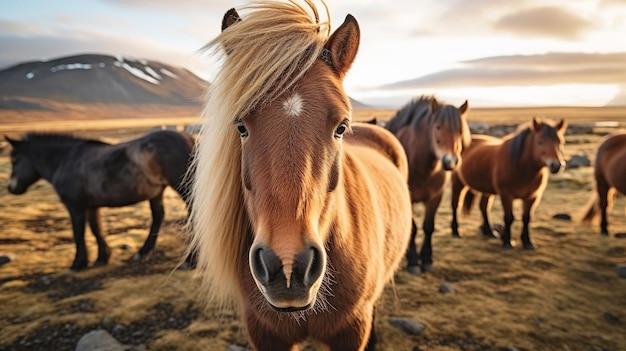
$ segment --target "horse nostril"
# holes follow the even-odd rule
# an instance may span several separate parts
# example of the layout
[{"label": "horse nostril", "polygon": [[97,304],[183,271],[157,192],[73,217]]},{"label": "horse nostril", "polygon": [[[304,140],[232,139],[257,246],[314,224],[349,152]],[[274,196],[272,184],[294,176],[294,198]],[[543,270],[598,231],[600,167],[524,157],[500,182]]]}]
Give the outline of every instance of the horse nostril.
[{"label": "horse nostril", "polygon": [[551,173],[556,174],[554,173],[558,173],[561,167],[561,163],[559,162],[551,162],[549,166]]},{"label": "horse nostril", "polygon": [[254,253],[252,259],[252,268],[254,276],[264,285],[268,284],[281,272],[282,264],[278,256],[271,250],[262,248],[258,248]]},{"label": "horse nostril", "polygon": [[300,279],[306,287],[310,287],[318,280],[322,273],[324,265],[322,256],[318,248],[313,246],[296,255],[294,262],[294,273],[299,281]]}]

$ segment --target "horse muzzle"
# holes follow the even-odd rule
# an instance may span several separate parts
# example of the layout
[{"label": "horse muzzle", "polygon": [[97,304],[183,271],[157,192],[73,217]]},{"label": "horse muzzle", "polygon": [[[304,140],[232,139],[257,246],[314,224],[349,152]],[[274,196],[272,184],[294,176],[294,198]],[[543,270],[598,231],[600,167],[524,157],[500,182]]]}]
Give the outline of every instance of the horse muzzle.
[{"label": "horse muzzle", "polygon": [[283,312],[291,312],[309,309],[314,305],[325,269],[326,259],[323,250],[313,243],[297,254],[291,261],[282,259],[270,248],[264,245],[253,246],[250,252],[250,266],[252,275],[258,287],[268,302],[275,310]]},{"label": "horse muzzle", "polygon": [[459,158],[454,155],[446,154],[441,157],[441,160],[442,168],[447,171],[451,171],[455,169],[458,164]]},{"label": "horse muzzle", "polygon": [[20,186],[19,185],[15,178],[10,178],[7,185],[7,189],[9,193],[16,195],[20,195],[26,192],[26,187]]},{"label": "horse muzzle", "polygon": [[547,166],[552,174],[556,174],[562,169],[564,169],[564,165],[563,162],[557,160],[555,161],[551,161],[547,162]]}]

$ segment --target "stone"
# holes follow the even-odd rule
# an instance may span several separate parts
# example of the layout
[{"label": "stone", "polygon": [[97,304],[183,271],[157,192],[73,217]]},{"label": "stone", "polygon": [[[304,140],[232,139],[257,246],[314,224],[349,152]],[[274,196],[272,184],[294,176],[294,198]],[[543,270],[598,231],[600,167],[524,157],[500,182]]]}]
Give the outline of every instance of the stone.
[{"label": "stone", "polygon": [[11,257],[7,255],[1,255],[0,258],[0,266],[10,262],[12,261]]},{"label": "stone", "polygon": [[572,156],[566,163],[566,169],[573,169],[583,167],[589,167],[591,164],[590,158],[585,155],[572,155]]},{"label": "stone", "polygon": [[425,329],[424,324],[414,320],[407,318],[400,318],[392,317],[388,319],[389,323],[405,332],[405,333],[413,335],[418,335],[422,333]]},{"label": "stone", "polygon": [[444,294],[449,293],[454,293],[455,291],[453,287],[447,282],[443,282],[439,287],[439,292]]},{"label": "stone", "polygon": [[97,329],[90,332],[81,337],[77,344],[75,351],[125,351],[127,348],[118,341],[106,331],[101,329]]},{"label": "stone", "polygon": [[618,264],[616,267],[616,271],[617,275],[621,278],[625,278],[626,280],[626,264]]}]

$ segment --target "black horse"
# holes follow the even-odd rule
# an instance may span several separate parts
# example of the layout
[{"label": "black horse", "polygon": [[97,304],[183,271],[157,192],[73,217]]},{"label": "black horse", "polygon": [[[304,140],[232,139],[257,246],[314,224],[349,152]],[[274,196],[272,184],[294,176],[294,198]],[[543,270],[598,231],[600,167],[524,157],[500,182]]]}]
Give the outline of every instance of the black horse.
[{"label": "black horse", "polygon": [[[87,220],[98,244],[98,255],[95,265],[107,265],[110,255],[110,250],[100,229],[98,207],[121,207],[149,199],[152,218],[150,232],[143,246],[132,258],[138,260],[147,255],[153,248],[164,217],[163,192],[168,185],[174,188],[188,205],[189,197],[185,177],[194,145],[194,139],[187,134],[170,131],[156,131],[134,140],[114,145],[95,140],[84,139],[62,134],[47,134],[29,133],[17,141],[5,137],[12,147],[11,154],[12,170],[7,189],[14,194],[24,194],[33,183],[42,178],[50,182],[69,212],[77,251],[70,270],[80,270],[87,267],[88,261],[84,235]],[[193,266],[193,254],[186,258],[186,265]]]}]

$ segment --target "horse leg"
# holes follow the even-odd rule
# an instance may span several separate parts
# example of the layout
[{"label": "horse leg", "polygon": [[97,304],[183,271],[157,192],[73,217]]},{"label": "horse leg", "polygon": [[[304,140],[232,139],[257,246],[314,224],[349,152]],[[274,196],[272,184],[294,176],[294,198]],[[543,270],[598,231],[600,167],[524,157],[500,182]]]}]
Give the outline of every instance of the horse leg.
[{"label": "horse leg", "polygon": [[262,351],[290,351],[294,349],[294,343],[286,340],[284,337],[274,332],[264,325],[266,322],[262,321],[257,317],[255,315],[246,313],[245,320],[248,339],[251,344],[253,350]]},{"label": "horse leg", "polygon": [[152,222],[149,234],[141,249],[133,256],[133,260],[139,260],[143,258],[154,248],[158,235],[158,233],[164,217],[163,196],[162,192],[157,196],[149,200],[152,217]]},{"label": "horse leg", "polygon": [[87,219],[89,223],[92,232],[96,239],[98,246],[98,255],[97,259],[94,264],[95,266],[101,265],[105,265],[108,263],[110,255],[110,249],[104,237],[101,232],[100,227],[100,219],[99,212],[97,208],[87,210]]},{"label": "horse leg", "polygon": [[511,226],[514,220],[513,209],[513,197],[508,194],[500,194],[504,215],[504,227],[502,232],[501,237],[503,248],[508,249],[512,249],[513,247],[510,240]]},{"label": "horse leg", "polygon": [[610,186],[604,181],[598,179],[597,183],[598,203],[599,207],[601,211],[601,217],[600,228],[602,236],[608,236],[608,211],[610,208],[610,203],[612,199],[612,194],[610,194]]},{"label": "horse leg", "polygon": [[523,244],[523,248],[529,250],[534,250],[535,248],[530,239],[529,229],[530,217],[531,212],[533,211],[534,205],[537,199],[536,197],[532,197],[524,200],[523,205],[523,227],[521,236],[521,240]]},{"label": "horse leg", "polygon": [[407,263],[408,263],[407,267],[407,271],[414,274],[420,274],[419,261],[419,257],[417,253],[417,249],[415,241],[418,230],[414,218],[412,221],[411,237],[410,235],[409,245],[406,254]]},{"label": "horse leg", "polygon": [[375,347],[377,342],[377,338],[375,330],[375,315],[376,309],[374,305],[372,316],[372,325],[370,335],[367,344],[365,348],[365,351],[375,351]]},{"label": "horse leg", "polygon": [[492,205],[493,195],[483,193],[481,197],[480,206],[482,216],[483,220],[483,223],[480,228],[483,236],[491,238],[498,238],[494,234],[490,223],[489,222],[489,213]]},{"label": "horse leg", "polygon": [[460,238],[460,235],[458,231],[458,221],[457,223],[458,207],[459,201],[464,195],[467,190],[466,184],[463,184],[456,172],[453,172],[451,178],[451,199],[452,217],[451,226],[452,232],[452,236],[456,238]]},{"label": "horse leg", "polygon": [[69,212],[72,226],[74,240],[76,248],[75,258],[70,268],[73,271],[78,271],[87,267],[88,261],[87,249],[85,243],[85,212],[83,209],[71,207],[67,207]]},{"label": "horse leg", "polygon": [[359,350],[367,350],[369,351],[374,350],[374,342],[371,338],[373,330],[373,314],[360,319],[356,319],[347,324],[345,328],[337,333],[331,338],[327,342],[330,351]]},{"label": "horse leg", "polygon": [[425,203],[425,215],[423,224],[423,228],[425,235],[420,252],[421,264],[421,268],[423,272],[433,272],[432,247],[432,235],[434,231],[436,212],[441,201],[442,194],[438,194]]}]

